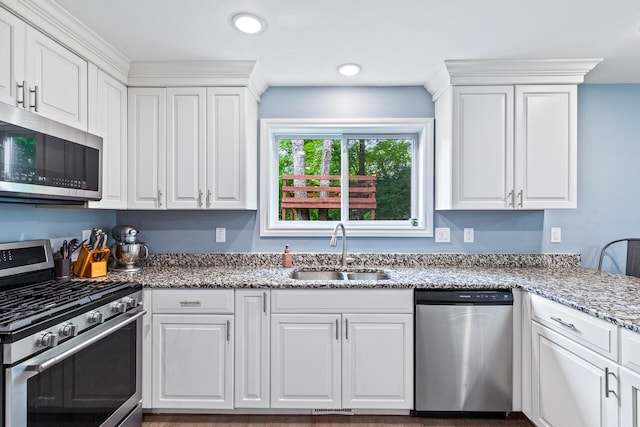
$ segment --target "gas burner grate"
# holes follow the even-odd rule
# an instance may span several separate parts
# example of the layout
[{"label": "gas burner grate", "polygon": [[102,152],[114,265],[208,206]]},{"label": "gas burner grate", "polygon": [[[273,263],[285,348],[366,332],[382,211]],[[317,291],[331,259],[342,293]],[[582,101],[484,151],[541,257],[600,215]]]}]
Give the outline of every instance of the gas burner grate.
[{"label": "gas burner grate", "polygon": [[26,285],[0,292],[0,332],[11,331],[34,324],[39,321],[60,313],[92,302],[118,291],[132,286],[132,282],[112,281],[83,281],[52,280]]}]

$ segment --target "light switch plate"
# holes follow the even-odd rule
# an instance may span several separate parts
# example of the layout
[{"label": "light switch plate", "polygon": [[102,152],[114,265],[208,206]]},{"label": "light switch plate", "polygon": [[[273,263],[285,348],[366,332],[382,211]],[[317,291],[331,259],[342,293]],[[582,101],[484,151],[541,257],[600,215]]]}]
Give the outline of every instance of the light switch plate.
[{"label": "light switch plate", "polygon": [[226,242],[226,228],[222,227],[219,227],[215,229],[215,239],[216,243],[222,243]]},{"label": "light switch plate", "polygon": [[474,229],[472,228],[464,228],[464,243],[473,243],[474,241]]},{"label": "light switch plate", "polygon": [[553,227],[551,228],[551,232],[550,239],[551,243],[560,243],[561,241],[561,228],[559,227]]},{"label": "light switch plate", "polygon": [[450,228],[448,227],[437,227],[439,228],[435,228],[435,242],[438,243],[449,243],[450,241]]}]

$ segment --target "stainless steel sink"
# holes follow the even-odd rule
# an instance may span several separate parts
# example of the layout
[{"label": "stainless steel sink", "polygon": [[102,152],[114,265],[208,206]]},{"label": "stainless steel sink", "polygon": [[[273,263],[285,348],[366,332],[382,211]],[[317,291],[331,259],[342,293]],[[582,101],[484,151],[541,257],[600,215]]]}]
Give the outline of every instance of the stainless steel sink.
[{"label": "stainless steel sink", "polygon": [[391,277],[386,273],[382,271],[378,271],[376,272],[349,272],[345,273],[347,277],[347,280],[387,280]]},{"label": "stainless steel sink", "polygon": [[342,272],[336,271],[295,271],[291,274],[291,278],[301,280],[345,280]]},{"label": "stainless steel sink", "polygon": [[331,280],[387,280],[391,278],[386,272],[382,271],[358,272],[344,272],[332,270],[310,271],[312,270],[300,270],[292,272],[290,277],[293,279],[302,280],[318,280],[322,281]]}]

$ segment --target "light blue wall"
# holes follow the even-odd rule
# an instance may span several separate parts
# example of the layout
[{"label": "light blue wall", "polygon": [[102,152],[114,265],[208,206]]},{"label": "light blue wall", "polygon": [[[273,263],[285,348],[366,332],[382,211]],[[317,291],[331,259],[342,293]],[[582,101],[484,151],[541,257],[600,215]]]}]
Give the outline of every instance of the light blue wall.
[{"label": "light blue wall", "polygon": [[[584,265],[595,266],[600,247],[607,241],[626,236],[640,236],[640,200],[638,196],[640,176],[640,85],[580,85],[578,93],[579,114],[578,145],[578,210],[515,212],[435,212],[435,226],[451,226],[452,244],[435,244],[433,239],[349,238],[349,250],[366,252],[523,252],[582,253]],[[163,212],[141,211],[107,211],[37,208],[27,205],[0,204],[0,241],[27,239],[76,236],[80,230],[95,227],[108,228],[118,223],[128,223],[138,227],[153,252],[170,252],[281,251],[285,243],[291,244],[294,251],[331,251],[329,237],[296,239],[259,238],[258,213],[242,211],[222,212],[179,211]],[[333,118],[382,117],[433,117],[433,103],[429,94],[422,87],[346,88],[277,87],[270,89],[263,95],[260,106],[260,116],[266,118],[291,117],[329,117]],[[476,242],[472,244],[461,243],[463,227],[474,227]],[[549,227],[562,227],[562,243],[549,243]],[[215,227],[227,227],[227,243],[214,243]]]},{"label": "light blue wall", "polygon": [[52,239],[74,237],[80,239],[82,235],[82,230],[95,228],[109,229],[115,223],[116,213],[112,210],[100,210],[60,207],[56,208],[46,207],[38,207],[28,204],[20,204],[0,203],[0,242],[6,242],[39,239]]}]

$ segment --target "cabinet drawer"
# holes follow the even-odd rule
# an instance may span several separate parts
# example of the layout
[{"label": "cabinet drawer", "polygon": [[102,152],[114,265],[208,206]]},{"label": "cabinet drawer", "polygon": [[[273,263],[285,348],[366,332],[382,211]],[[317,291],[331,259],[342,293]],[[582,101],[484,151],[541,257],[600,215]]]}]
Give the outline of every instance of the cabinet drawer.
[{"label": "cabinet drawer", "polygon": [[197,313],[220,314],[232,314],[234,311],[234,290],[223,290],[181,289],[179,290],[153,290],[153,313]]},{"label": "cabinet drawer", "polygon": [[275,290],[271,292],[272,313],[339,313],[343,312],[354,313],[413,313],[413,289],[301,289],[297,290]]},{"label": "cabinet drawer", "polygon": [[622,352],[621,359],[622,365],[636,372],[640,372],[640,333],[634,332],[628,329],[622,328],[621,333],[621,346]]},{"label": "cabinet drawer", "polygon": [[537,321],[570,338],[590,349],[615,361],[618,357],[618,326],[587,314],[536,295],[532,295],[532,318]]}]

